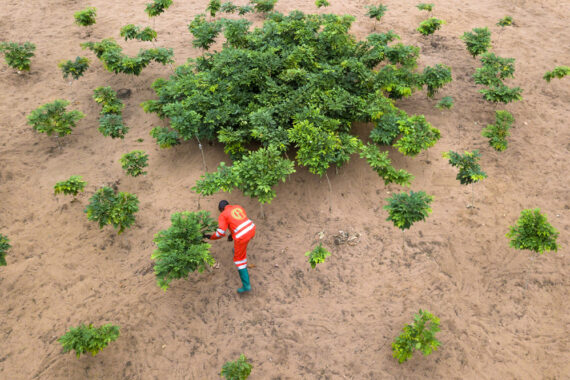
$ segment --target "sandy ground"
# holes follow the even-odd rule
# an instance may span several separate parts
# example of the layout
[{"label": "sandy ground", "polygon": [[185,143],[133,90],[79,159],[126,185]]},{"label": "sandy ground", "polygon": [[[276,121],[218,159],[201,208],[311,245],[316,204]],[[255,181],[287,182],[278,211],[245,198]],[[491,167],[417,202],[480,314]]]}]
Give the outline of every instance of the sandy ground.
[{"label": "sandy ground", "polygon": [[[277,189],[278,195],[261,221],[257,202],[236,192],[202,199],[201,207],[217,215],[216,204],[222,198],[243,205],[257,225],[257,235],[250,247],[252,293],[241,297],[234,292],[240,282],[232,262],[230,242],[217,242],[212,249],[220,268],[174,282],[166,293],[157,286],[152,270],[153,234],[169,226],[172,212],[197,209],[198,196],[190,191],[203,170],[196,142],[161,151],[148,134],[151,128],[164,122],[143,113],[140,103],[155,96],[149,86],[156,77],[166,77],[172,69],[153,63],[138,78],[108,73],[90,52],[81,50],[79,42],[119,36],[119,28],[128,23],[153,26],[144,12],[146,0],[30,1],[3,0],[0,10],[1,40],[31,41],[38,46],[30,74],[19,75],[2,63],[0,69],[0,232],[10,237],[13,246],[0,273],[0,379],[216,379],[223,364],[243,353],[254,363],[251,379],[569,379],[569,212],[570,78],[545,83],[541,75],[558,65],[570,64],[568,19],[570,3],[551,0],[527,1],[435,1],[434,15],[448,23],[432,37],[421,37],[414,29],[427,16],[415,8],[417,1],[384,1],[389,8],[377,30],[395,29],[404,42],[422,47],[421,67],[442,62],[452,67],[454,81],[431,100],[422,92],[398,104],[410,114],[423,114],[443,133],[440,142],[426,154],[409,159],[392,150],[393,163],[417,176],[411,188],[435,195],[431,217],[406,232],[404,252],[401,233],[386,220],[385,197],[401,188],[385,185],[357,155],[337,173],[330,169],[334,208],[328,214],[327,183],[301,168]],[[479,134],[483,126],[494,121],[494,106],[483,101],[470,77],[479,63],[468,54],[459,36],[475,27],[489,26],[496,54],[516,58],[516,78],[507,82],[524,88],[524,100],[506,107],[517,118],[507,151],[497,154]],[[119,237],[110,226],[101,230],[82,212],[97,187],[117,182],[120,190],[136,193],[141,202],[136,224]],[[531,259],[531,254],[510,249],[505,234],[522,209],[540,207],[560,233],[560,251]],[[441,317],[440,349],[427,358],[417,354],[402,366],[392,357],[390,343],[420,307]],[[26,115],[38,106],[58,98],[67,99],[87,115],[58,150],[56,140],[35,132],[26,123]],[[176,1],[156,22],[160,46],[174,47],[177,64],[198,55],[186,26],[207,1]],[[95,357],[63,354],[57,340],[70,326],[86,323],[121,325],[121,337]],[[99,107],[91,98],[93,88],[104,85],[133,90],[122,115],[131,130],[124,141],[113,141],[97,132]],[[481,150],[481,164],[489,177],[475,187],[476,209],[467,209],[472,192],[455,180],[456,172],[440,155],[447,150]],[[365,15],[366,0],[331,1],[329,12],[354,14],[357,18],[352,31],[361,39],[372,31],[373,23]],[[141,178],[125,177],[118,160],[122,154],[138,148],[150,153],[149,175]],[[93,64],[86,75],[71,85],[62,79],[57,62],[80,55],[90,56]],[[89,185],[74,203],[67,197],[53,195],[53,184],[72,175],[82,175]],[[88,6],[98,8],[97,22],[90,36],[73,22],[73,13]],[[304,254],[321,240],[332,253],[326,263],[311,271]],[[314,1],[279,1],[277,10],[315,12]],[[226,158],[219,143],[205,147],[208,170]],[[445,94],[456,99],[451,111],[438,111],[433,105]],[[333,243],[340,230],[359,237],[353,245]],[[502,29],[495,22],[510,14],[517,25]],[[136,53],[145,43],[121,42],[128,53]],[[355,129],[364,136],[370,127],[356,124]]]}]

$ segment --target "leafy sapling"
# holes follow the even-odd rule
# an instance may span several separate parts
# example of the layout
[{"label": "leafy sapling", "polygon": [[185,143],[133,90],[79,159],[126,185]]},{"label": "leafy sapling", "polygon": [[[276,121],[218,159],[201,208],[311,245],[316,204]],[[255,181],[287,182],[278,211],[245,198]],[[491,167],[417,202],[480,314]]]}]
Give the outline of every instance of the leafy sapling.
[{"label": "leafy sapling", "polygon": [[120,327],[109,324],[104,325],[100,327],[95,327],[91,324],[88,325],[82,324],[77,327],[72,327],[62,336],[57,340],[62,344],[64,353],[74,350],[77,357],[79,358],[81,354],[91,353],[92,357],[109,345],[109,343],[115,341],[120,335]]},{"label": "leafy sapling", "polygon": [[125,126],[123,122],[122,116],[118,114],[110,114],[104,114],[100,117],[99,122],[99,126],[98,130],[106,137],[110,137],[114,139],[118,138],[123,139],[128,132],[130,127]]},{"label": "leafy sapling", "polygon": [[482,171],[478,162],[480,157],[479,150],[475,150],[472,152],[466,152],[462,155],[458,153],[451,151],[443,153],[443,157],[449,160],[450,165],[459,169],[456,179],[460,181],[460,184],[465,185],[471,184],[472,194],[472,207],[474,207],[474,197],[473,184],[487,177],[486,173]]},{"label": "leafy sapling", "polygon": [[73,175],[68,180],[57,182],[54,187],[54,194],[56,194],[73,195],[75,199],[79,192],[83,192],[85,187],[87,183],[83,181],[81,176]]},{"label": "leafy sapling", "polygon": [[138,207],[139,201],[136,195],[124,192],[117,192],[109,187],[102,187],[90,198],[89,203],[85,210],[88,220],[97,221],[101,230],[105,225],[112,224],[115,229],[118,229],[118,234],[121,234],[125,229],[129,227],[135,222],[135,218],[134,214],[138,211]]},{"label": "leafy sapling", "polygon": [[156,40],[157,36],[157,32],[150,27],[146,27],[142,30],[141,27],[131,24],[129,24],[121,28],[120,33],[121,36],[124,37],[125,41],[135,39],[141,41],[146,41],[150,42]]},{"label": "leafy sapling", "polygon": [[388,152],[381,152],[377,146],[372,144],[368,144],[361,147],[360,157],[366,159],[369,165],[384,181],[385,185],[392,183],[395,183],[402,186],[409,186],[414,177],[408,172],[402,169],[397,170],[391,165],[391,161],[388,156]]},{"label": "leafy sapling", "polygon": [[418,32],[425,36],[433,34],[435,31],[440,29],[443,24],[445,24],[445,21],[434,17],[432,17],[423,21],[422,21],[417,29]]},{"label": "leafy sapling", "polygon": [[151,137],[155,138],[160,148],[169,148],[176,145],[180,144],[180,139],[179,135],[177,131],[167,127],[154,127],[150,132]]},{"label": "leafy sapling", "polygon": [[238,15],[244,15],[248,13],[252,13],[254,10],[255,9],[251,6],[249,5],[245,5],[243,6],[239,6],[238,9]]},{"label": "leafy sapling", "polygon": [[431,98],[435,95],[436,92],[446,84],[452,81],[451,71],[451,67],[441,64],[437,64],[433,67],[428,66],[423,70],[422,80],[427,88],[427,96]]},{"label": "leafy sapling", "polygon": [[175,213],[171,216],[171,225],[168,229],[160,231],[155,235],[153,240],[157,247],[151,257],[155,262],[154,269],[158,285],[166,292],[172,280],[185,278],[192,272],[197,271],[201,273],[207,266],[212,266],[216,263],[209,251],[211,245],[203,241],[203,235],[213,233],[217,227],[217,223],[209,216],[209,212],[205,211],[191,212],[187,212]]},{"label": "leafy sapling", "polygon": [[169,8],[173,1],[171,0],[153,0],[153,2],[149,3],[146,4],[145,12],[150,16],[148,17],[155,17],[161,14],[168,8]]},{"label": "leafy sapling", "polygon": [[387,9],[386,5],[380,4],[378,6],[370,5],[365,8],[369,10],[366,14],[369,18],[374,19],[374,30],[376,30],[376,23],[382,18],[385,13]]},{"label": "leafy sapling", "polygon": [[325,7],[329,6],[331,4],[326,0],[316,0],[315,3],[315,4],[318,8]]},{"label": "leafy sapling", "polygon": [[259,13],[267,13],[273,11],[274,7],[278,0],[250,0],[250,3],[253,4],[255,11]]},{"label": "leafy sapling", "polygon": [[503,27],[513,25],[513,18],[510,16],[505,16],[504,18],[500,19],[498,23],[495,25]]},{"label": "leafy sapling", "polygon": [[124,106],[122,102],[118,99],[117,94],[110,86],[105,87],[98,87],[94,90],[93,97],[95,102],[102,106],[101,115],[108,114],[115,114],[120,115]]},{"label": "leafy sapling", "polygon": [[432,12],[434,7],[434,4],[432,3],[421,3],[415,6],[420,10],[424,10],[428,12]]},{"label": "leafy sapling", "polygon": [[221,6],[221,0],[210,0],[206,9],[210,14],[211,17],[215,17],[216,13],[220,10]]},{"label": "leafy sapling", "polygon": [[120,158],[120,162],[122,166],[123,170],[125,170],[127,175],[134,177],[147,174],[147,172],[143,169],[148,166],[148,155],[143,151],[136,150],[125,154]]},{"label": "leafy sapling", "polygon": [[75,22],[78,25],[86,27],[90,26],[96,23],[96,8],[90,7],[83,10],[79,11],[74,14]]},{"label": "leafy sapling", "polygon": [[75,110],[67,112],[66,108],[69,103],[67,100],[58,99],[51,103],[47,103],[32,111],[28,116],[28,124],[32,126],[34,130],[41,133],[45,133],[49,136],[55,133],[58,137],[62,137],[71,133],[72,129],[76,127],[77,122],[85,116],[82,112]]},{"label": "leafy sapling", "polygon": [[320,244],[312,250],[305,253],[305,256],[308,256],[308,261],[312,268],[315,269],[317,264],[325,262],[326,258],[332,254],[329,251],[322,247],[322,244]]},{"label": "leafy sapling", "polygon": [[206,21],[204,14],[199,14],[195,16],[193,21],[189,24],[188,28],[191,33],[195,38],[192,42],[193,46],[208,50],[210,46],[214,43],[216,38],[222,30],[223,26],[223,23],[216,21],[210,22]]},{"label": "leafy sapling", "polygon": [[502,103],[507,104],[514,101],[518,101],[522,100],[522,90],[520,87],[516,87],[510,88],[502,83],[498,85],[491,85],[486,89],[478,90],[483,96],[484,99],[490,102],[497,103],[501,102]]},{"label": "leafy sapling", "polygon": [[228,1],[221,4],[220,11],[222,13],[226,13],[230,14],[234,13],[238,10],[238,6],[234,5],[232,2]]},{"label": "leafy sapling", "polygon": [[514,122],[514,117],[510,112],[503,110],[497,110],[495,124],[489,124],[482,132],[482,136],[489,138],[489,143],[494,149],[498,151],[502,151],[506,150],[508,145],[507,138],[510,134],[509,130]]},{"label": "leafy sapling", "polygon": [[12,247],[9,243],[9,239],[4,235],[0,234],[0,266],[6,266],[7,264],[6,259],[6,255],[7,251]]},{"label": "leafy sapling", "polygon": [[472,31],[474,32],[465,32],[461,38],[465,43],[468,51],[474,58],[479,55],[486,52],[490,48],[491,44],[491,34],[488,28],[486,27],[484,28],[474,28]]},{"label": "leafy sapling", "polygon": [[432,314],[426,311],[420,309],[418,314],[414,314],[414,321],[403,328],[403,332],[396,338],[392,344],[393,356],[397,359],[400,364],[412,357],[414,350],[419,350],[426,356],[430,354],[439,347],[441,343],[435,338],[435,334],[440,331],[439,325],[441,321]]},{"label": "leafy sapling", "polygon": [[382,208],[388,211],[389,217],[385,220],[392,221],[396,227],[402,230],[403,242],[402,247],[404,251],[404,234],[405,230],[410,228],[415,222],[425,220],[432,210],[429,206],[433,200],[433,196],[428,195],[422,191],[416,192],[410,191],[410,194],[403,192],[394,195],[386,200],[388,204]]},{"label": "leafy sapling", "polygon": [[34,52],[36,48],[34,44],[30,42],[25,42],[21,44],[13,42],[0,42],[0,50],[4,55],[5,61],[7,65],[17,70],[18,72],[23,71],[29,71],[30,69],[31,62],[30,58],[34,57]]},{"label": "leafy sapling", "polygon": [[570,67],[566,66],[556,66],[553,71],[546,72],[542,79],[546,80],[548,82],[554,78],[558,78],[561,79],[566,76],[570,74]]},{"label": "leafy sapling", "polygon": [[450,109],[453,107],[454,103],[454,101],[452,97],[450,96],[445,96],[436,104],[436,108],[440,109],[441,110],[446,109]]},{"label": "leafy sapling", "polygon": [[427,121],[423,115],[414,115],[414,116],[398,121],[399,129],[401,136],[400,138],[393,146],[397,148],[402,154],[409,156],[415,156],[423,150],[426,150],[434,145],[439,139],[441,135],[439,130],[431,126],[431,124]]},{"label": "leafy sapling", "polygon": [[76,57],[75,61],[68,60],[63,62],[59,63],[58,67],[62,70],[63,78],[66,79],[70,76],[75,80],[79,79],[85,72],[89,66],[89,62],[88,58],[84,57]]},{"label": "leafy sapling", "polygon": [[514,248],[520,250],[529,250],[536,253],[542,254],[547,251],[558,251],[558,246],[556,241],[559,233],[547,220],[546,216],[538,209],[528,209],[521,211],[521,214],[515,225],[510,227],[509,231],[506,235],[510,240],[509,245]]},{"label": "leafy sapling", "polygon": [[233,362],[226,362],[223,366],[221,372],[221,376],[228,380],[246,380],[249,376],[253,367],[248,361],[248,360],[242,353],[237,361]]}]

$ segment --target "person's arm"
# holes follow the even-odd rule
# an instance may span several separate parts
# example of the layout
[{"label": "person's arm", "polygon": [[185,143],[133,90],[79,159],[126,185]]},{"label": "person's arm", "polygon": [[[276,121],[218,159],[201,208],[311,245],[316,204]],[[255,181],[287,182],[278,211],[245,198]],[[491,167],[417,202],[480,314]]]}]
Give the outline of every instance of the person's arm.
[{"label": "person's arm", "polygon": [[216,240],[221,238],[226,235],[225,234],[226,231],[228,227],[228,224],[225,216],[223,212],[219,217],[218,220],[218,228],[215,233],[211,235],[210,239],[212,240]]}]

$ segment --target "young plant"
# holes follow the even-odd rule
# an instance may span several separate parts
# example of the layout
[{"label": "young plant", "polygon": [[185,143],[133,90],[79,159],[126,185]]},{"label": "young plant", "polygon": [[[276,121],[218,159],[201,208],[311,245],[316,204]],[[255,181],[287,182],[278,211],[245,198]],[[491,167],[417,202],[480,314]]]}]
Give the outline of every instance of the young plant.
[{"label": "young plant", "polygon": [[228,380],[246,380],[249,376],[253,367],[248,361],[248,360],[242,353],[237,361],[233,362],[226,362],[223,366],[221,372],[221,376]]},{"label": "young plant", "polygon": [[383,16],[387,10],[386,6],[382,4],[377,5],[379,6],[370,5],[365,8],[369,10],[366,14],[369,18],[374,19],[374,31],[376,28],[376,24]]},{"label": "young plant", "polygon": [[252,13],[254,10],[255,9],[251,6],[249,5],[245,5],[243,6],[239,6],[238,9],[238,15],[244,15],[248,13]]},{"label": "young plant", "polygon": [[209,11],[211,17],[215,17],[216,13],[220,10],[221,6],[221,0],[210,0],[208,5],[206,9],[206,11]]},{"label": "young plant", "polygon": [[424,10],[428,12],[432,12],[434,7],[434,4],[430,3],[421,3],[416,6],[419,10]]},{"label": "young plant", "polygon": [[427,121],[423,115],[414,115],[414,116],[398,121],[401,137],[393,146],[397,148],[402,154],[409,156],[415,156],[423,150],[426,150],[434,145],[439,139],[441,135],[439,130],[431,126],[431,124]]},{"label": "young plant", "polygon": [[325,7],[329,6],[331,4],[326,0],[316,0],[315,3],[315,4],[318,8]]},{"label": "young plant", "polygon": [[395,194],[391,197],[386,199],[387,203],[383,208],[388,211],[389,217],[385,220],[392,221],[396,227],[402,230],[402,249],[405,250],[405,243],[404,236],[405,230],[410,228],[415,222],[425,220],[428,215],[432,211],[429,205],[433,200],[433,196],[428,195],[422,191],[416,192],[410,191],[410,194],[403,192]]},{"label": "young plant", "polygon": [[79,11],[74,14],[75,22],[78,25],[83,26],[85,27],[90,26],[96,23],[96,8],[91,7],[83,10]]},{"label": "young plant", "polygon": [[28,116],[28,124],[32,126],[34,130],[41,133],[45,133],[49,136],[55,133],[58,137],[62,137],[71,133],[72,129],[76,127],[76,123],[85,116],[82,112],[75,110],[66,112],[66,108],[69,102],[65,100],[58,99],[51,103],[47,103],[32,111]]},{"label": "young plant", "polygon": [[118,138],[123,139],[128,132],[130,127],[125,126],[123,122],[122,116],[119,114],[114,114],[108,113],[101,116],[99,120],[99,126],[98,130],[106,137],[110,136],[113,139]]},{"label": "young plant", "polygon": [[506,150],[508,144],[506,139],[510,135],[509,131],[514,121],[514,117],[510,112],[503,110],[497,110],[495,124],[489,124],[482,132],[482,136],[489,138],[489,143],[494,149],[498,151],[502,151]]},{"label": "young plant", "polygon": [[506,235],[510,240],[509,245],[514,248],[520,250],[529,250],[541,254],[547,251],[557,251],[558,247],[556,240],[559,233],[547,220],[546,216],[538,209],[528,209],[521,211],[521,214],[515,225],[510,227],[509,231]]},{"label": "young plant", "polygon": [[62,71],[64,80],[70,76],[76,80],[83,76],[85,72],[89,66],[89,62],[88,58],[82,57],[76,57],[75,61],[68,60],[60,63],[58,65]]},{"label": "young plant", "polygon": [[102,106],[101,115],[108,114],[115,114],[120,115],[124,107],[123,103],[119,100],[115,91],[109,86],[105,87],[98,87],[94,90],[93,97],[96,103]]},{"label": "young plant", "polygon": [[5,237],[4,235],[0,234],[0,266],[6,266],[7,264],[6,259],[5,259],[7,251],[11,248],[11,245],[9,244],[9,240],[6,235]]},{"label": "young plant", "polygon": [[21,44],[13,42],[0,42],[0,50],[4,55],[5,61],[7,65],[19,71],[29,71],[31,62],[30,58],[34,56],[35,45],[30,42],[25,42]]},{"label": "young plant", "polygon": [[485,100],[495,103],[500,102],[506,104],[511,102],[516,101],[522,100],[522,89],[519,87],[515,87],[511,88],[501,83],[502,84],[497,85],[493,85],[486,89],[479,90]]},{"label": "young plant", "polygon": [[214,43],[216,38],[222,30],[223,24],[218,21],[210,22],[206,21],[204,14],[199,14],[195,16],[193,21],[189,24],[188,28],[191,33],[195,38],[192,42],[193,46],[208,50],[210,46]]},{"label": "young plant", "polygon": [[136,150],[125,154],[120,158],[120,162],[122,166],[123,170],[125,170],[127,175],[135,177],[147,174],[147,172],[143,169],[148,166],[148,155],[143,151]]},{"label": "young plant", "polygon": [[480,157],[479,150],[475,150],[472,152],[466,152],[462,155],[458,153],[451,151],[443,153],[443,157],[449,160],[450,165],[459,169],[456,179],[460,181],[460,184],[465,185],[471,184],[472,194],[472,207],[474,204],[474,197],[473,184],[487,177],[486,173],[482,171],[478,162]]},{"label": "young plant", "polygon": [[495,25],[503,27],[507,26],[511,26],[513,23],[513,18],[510,16],[505,16],[504,18],[500,19],[498,23]]},{"label": "young plant", "polygon": [[267,13],[273,11],[274,7],[278,0],[250,0],[250,3],[253,4],[255,11],[259,13]]},{"label": "young plant", "polygon": [[220,11],[222,13],[227,13],[229,14],[234,13],[238,10],[238,6],[234,5],[232,2],[228,1],[221,4]]},{"label": "young plant", "polygon": [[189,273],[196,271],[201,273],[207,265],[211,266],[216,263],[209,251],[211,245],[203,241],[203,234],[210,234],[216,230],[217,224],[209,215],[208,211],[186,212],[174,213],[171,217],[171,226],[166,230],[160,231],[155,235],[153,240],[157,247],[151,257],[155,262],[154,269],[158,284],[163,290],[167,290],[172,279],[186,278]]},{"label": "young plant", "polygon": [[67,180],[56,183],[54,187],[54,195],[60,194],[77,196],[79,192],[83,192],[85,187],[87,183],[83,181],[81,176],[74,175]]},{"label": "young plant", "polygon": [[74,350],[77,357],[79,358],[81,354],[91,353],[94,356],[108,346],[109,343],[114,341],[120,336],[119,327],[109,324],[104,325],[100,327],[95,327],[91,324],[88,325],[82,324],[77,327],[70,327],[69,331],[59,338],[58,341],[62,344],[64,353]]},{"label": "young plant", "polygon": [[493,53],[483,53],[480,59],[483,65],[481,68],[478,68],[473,76],[475,83],[488,86],[498,86],[502,84],[502,80],[514,77],[515,68],[514,64],[516,59],[512,58],[505,58],[497,56]]},{"label": "young plant", "polygon": [[414,314],[414,321],[403,328],[403,332],[396,338],[392,344],[393,356],[397,359],[400,364],[412,357],[414,350],[419,350],[426,356],[439,347],[441,343],[435,338],[435,334],[440,331],[439,325],[441,321],[432,314],[426,311],[420,309],[418,314]]},{"label": "young plant", "polygon": [[447,97],[443,97],[436,105],[436,108],[441,109],[439,110],[446,109],[450,109],[453,107],[454,103],[454,101],[452,97],[450,96],[445,96]]},{"label": "young plant", "polygon": [[151,137],[155,138],[160,148],[169,148],[176,145],[180,144],[180,139],[179,135],[177,131],[167,127],[154,127],[150,132]]},{"label": "young plant", "polygon": [[88,220],[92,220],[98,222],[100,229],[111,223],[116,230],[117,228],[120,235],[125,229],[129,227],[135,222],[135,218],[134,214],[139,210],[138,206],[139,202],[136,195],[124,192],[117,192],[109,187],[102,187],[90,198],[89,203],[85,210]]},{"label": "young plant", "polygon": [[558,78],[560,79],[568,75],[570,75],[570,67],[566,66],[556,66],[553,71],[546,72],[542,79],[547,80],[545,81],[550,82],[550,80],[554,78]]},{"label": "young plant", "polygon": [[153,2],[151,3],[147,3],[146,6],[145,11],[149,16],[150,17],[155,17],[159,15],[165,11],[172,4],[172,0],[153,0]]},{"label": "young plant", "polygon": [[306,252],[305,255],[309,257],[308,261],[312,268],[315,269],[317,264],[325,262],[326,258],[332,254],[329,251],[322,247],[322,244],[320,244],[311,251]]},{"label": "young plant", "polygon": [[487,27],[483,28],[473,28],[473,33],[469,32],[464,33],[461,38],[465,43],[468,51],[474,58],[478,55],[487,52],[487,51],[491,45],[491,34]]},{"label": "young plant", "polygon": [[436,92],[446,84],[452,81],[451,68],[445,65],[440,64],[436,64],[435,67],[428,66],[424,69],[422,77],[423,81],[427,88],[427,96],[431,98],[435,95]]},{"label": "young plant", "polygon": [[443,24],[445,24],[445,21],[434,17],[425,20],[421,22],[417,30],[419,32],[423,35],[430,35],[434,33],[435,31],[440,29]]},{"label": "young plant", "polygon": [[149,42],[157,39],[157,32],[150,27],[146,27],[141,30],[141,27],[132,24],[128,24],[120,29],[120,35],[125,38],[125,41],[132,39],[135,39],[141,41],[145,41]]}]

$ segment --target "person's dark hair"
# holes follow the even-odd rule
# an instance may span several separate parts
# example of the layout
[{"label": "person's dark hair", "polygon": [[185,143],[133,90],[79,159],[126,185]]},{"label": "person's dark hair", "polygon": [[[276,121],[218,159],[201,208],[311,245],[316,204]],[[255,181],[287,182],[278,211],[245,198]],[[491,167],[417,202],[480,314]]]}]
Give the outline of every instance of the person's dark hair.
[{"label": "person's dark hair", "polygon": [[218,208],[221,213],[229,203],[227,200],[223,200],[219,202]]}]

